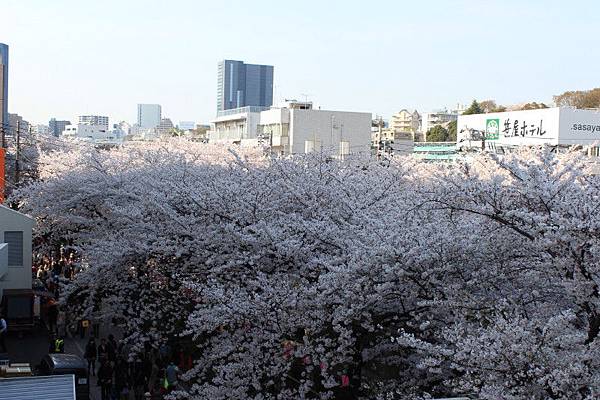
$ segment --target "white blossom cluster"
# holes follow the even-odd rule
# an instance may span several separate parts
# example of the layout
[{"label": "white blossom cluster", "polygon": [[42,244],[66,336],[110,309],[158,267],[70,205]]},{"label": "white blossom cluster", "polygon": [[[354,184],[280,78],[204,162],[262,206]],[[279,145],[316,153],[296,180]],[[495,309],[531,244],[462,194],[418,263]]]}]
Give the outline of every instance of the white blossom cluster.
[{"label": "white blossom cluster", "polygon": [[193,344],[195,365],[184,377],[191,389],[183,397],[202,399],[410,399],[444,397],[472,393],[483,399],[588,399],[600,397],[600,355],[598,349],[600,326],[599,278],[600,266],[600,180],[578,154],[559,155],[545,150],[530,150],[498,158],[484,155],[451,165],[419,163],[409,158],[388,162],[365,161],[339,162],[316,155],[269,161],[257,153],[186,142],[123,146],[109,151],[83,147],[41,154],[40,180],[14,194],[12,200],[37,219],[38,252],[46,252],[62,244],[77,250],[84,269],[66,289],[68,307],[78,316],[111,319],[122,327],[134,353],[147,342],[155,346],[167,340]]}]

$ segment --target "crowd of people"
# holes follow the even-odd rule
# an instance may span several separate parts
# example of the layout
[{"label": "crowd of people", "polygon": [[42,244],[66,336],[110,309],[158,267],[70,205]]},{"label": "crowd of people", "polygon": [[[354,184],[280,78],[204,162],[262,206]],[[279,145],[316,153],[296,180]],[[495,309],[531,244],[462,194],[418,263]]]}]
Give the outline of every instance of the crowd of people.
[{"label": "crowd of people", "polygon": [[179,388],[179,379],[180,373],[192,367],[191,357],[185,355],[182,349],[172,352],[167,344],[155,349],[147,343],[142,353],[132,359],[124,344],[116,341],[114,335],[109,334],[107,339],[102,338],[97,345],[95,337],[91,336],[86,346],[84,356],[88,364],[88,370],[91,376],[97,376],[97,381],[101,389],[101,400],[129,400],[131,392],[136,400],[162,398],[163,395]]},{"label": "crowd of people", "polygon": [[64,353],[64,339],[68,331],[83,338],[89,336],[83,356],[87,362],[89,376],[97,376],[97,383],[101,390],[101,400],[128,400],[132,398],[136,400],[160,399],[163,395],[179,388],[179,377],[182,372],[189,370],[192,366],[192,359],[189,353],[184,351],[182,345],[173,349],[167,344],[156,347],[146,343],[143,352],[132,358],[128,348],[121,342],[117,341],[112,333],[96,342],[99,335],[99,326],[88,321],[68,321],[65,314],[60,308],[58,302],[60,295],[60,284],[72,279],[80,270],[74,253],[68,254],[61,249],[58,257],[40,257],[34,261],[33,271],[34,287],[40,299],[40,316],[45,322],[50,334],[50,353]]},{"label": "crowd of people", "polygon": [[75,252],[67,252],[61,249],[57,257],[41,256],[37,256],[33,261],[32,271],[34,283],[34,288],[45,289],[57,299],[60,297],[60,280],[63,279],[71,280],[80,270],[80,265],[75,260]]},{"label": "crowd of people", "polygon": [[60,298],[60,285],[61,279],[72,279],[78,269],[78,265],[74,260],[74,253],[64,254],[62,248],[58,257],[35,257],[32,267],[32,288],[35,294],[34,307],[34,315],[44,322],[49,332],[51,339],[50,348],[51,350],[57,340],[63,341],[67,333],[68,323],[66,313],[60,309],[58,302]]}]

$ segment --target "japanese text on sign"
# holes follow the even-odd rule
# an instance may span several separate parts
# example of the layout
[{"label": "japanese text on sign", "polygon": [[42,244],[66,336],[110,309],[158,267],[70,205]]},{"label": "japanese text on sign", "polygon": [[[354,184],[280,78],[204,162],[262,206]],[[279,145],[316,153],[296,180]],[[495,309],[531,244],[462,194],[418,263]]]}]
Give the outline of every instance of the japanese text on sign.
[{"label": "japanese text on sign", "polygon": [[528,124],[526,120],[521,121],[517,120],[512,121],[509,119],[504,120],[504,128],[502,131],[504,137],[539,137],[543,136],[547,133],[543,128],[543,120],[540,120],[539,124]]}]

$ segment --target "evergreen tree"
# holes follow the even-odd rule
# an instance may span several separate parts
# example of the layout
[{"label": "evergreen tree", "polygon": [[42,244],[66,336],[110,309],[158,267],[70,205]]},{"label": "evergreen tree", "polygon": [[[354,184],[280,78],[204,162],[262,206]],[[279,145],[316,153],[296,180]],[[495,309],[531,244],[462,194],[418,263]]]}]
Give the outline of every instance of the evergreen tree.
[{"label": "evergreen tree", "polygon": [[442,126],[434,126],[434,127],[428,130],[426,136],[426,140],[429,142],[443,142],[448,141],[449,133],[447,129]]},{"label": "evergreen tree", "polygon": [[457,121],[455,120],[453,121],[451,121],[448,125],[447,131],[448,133],[447,141],[456,141],[457,139]]},{"label": "evergreen tree", "polygon": [[473,101],[468,109],[463,112],[463,116],[464,115],[480,114],[485,113],[484,112],[479,103],[475,100],[473,100]]}]

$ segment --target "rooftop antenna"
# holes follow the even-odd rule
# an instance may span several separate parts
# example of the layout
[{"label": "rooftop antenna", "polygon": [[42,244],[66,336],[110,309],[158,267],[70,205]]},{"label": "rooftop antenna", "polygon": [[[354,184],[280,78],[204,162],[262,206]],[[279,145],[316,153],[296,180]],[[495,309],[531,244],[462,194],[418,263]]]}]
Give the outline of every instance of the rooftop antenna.
[{"label": "rooftop antenna", "polygon": [[304,97],[305,103],[308,103],[308,98],[313,95],[309,94],[301,93],[301,96]]}]

